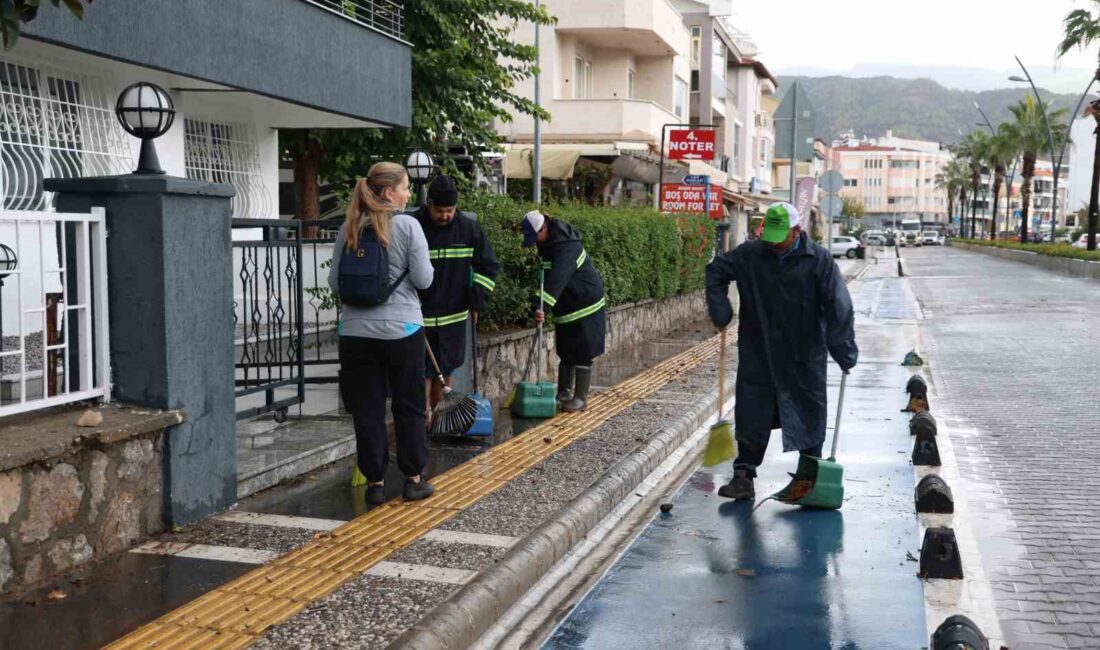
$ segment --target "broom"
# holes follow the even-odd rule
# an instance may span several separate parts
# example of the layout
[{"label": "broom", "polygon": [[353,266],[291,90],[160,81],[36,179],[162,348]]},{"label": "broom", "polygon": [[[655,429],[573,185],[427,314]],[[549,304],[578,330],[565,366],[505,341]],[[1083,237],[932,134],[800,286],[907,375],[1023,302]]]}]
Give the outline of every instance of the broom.
[{"label": "broom", "polygon": [[736,450],[730,422],[722,419],[722,409],[724,405],[726,369],[726,330],[724,327],[720,332],[719,371],[719,386],[717,406],[718,419],[710,429],[706,446],[704,451],[702,464],[708,467],[716,465],[731,459],[736,455]]},{"label": "broom", "polygon": [[443,387],[441,400],[433,412],[430,432],[433,436],[452,435],[461,435],[467,432],[473,424],[477,415],[477,402],[471,397],[455,391],[446,384],[436,359],[430,345],[426,345],[428,353],[436,373],[436,377]]}]

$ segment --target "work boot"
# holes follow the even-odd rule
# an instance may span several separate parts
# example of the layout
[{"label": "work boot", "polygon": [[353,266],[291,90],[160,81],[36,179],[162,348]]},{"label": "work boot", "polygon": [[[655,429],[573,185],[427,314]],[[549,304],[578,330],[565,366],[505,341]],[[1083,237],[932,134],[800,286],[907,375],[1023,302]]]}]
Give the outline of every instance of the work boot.
[{"label": "work boot", "polygon": [[434,487],[421,475],[419,482],[406,478],[403,489],[403,499],[407,501],[414,501],[428,498],[434,494]]},{"label": "work boot", "polygon": [[576,366],[575,371],[575,383],[572,399],[565,404],[562,409],[565,412],[576,412],[586,410],[587,404],[587,394],[590,387],[591,379],[591,366]]},{"label": "work boot", "polygon": [[558,369],[558,386],[556,400],[560,409],[563,409],[571,401],[572,397],[571,390],[574,382],[575,370],[575,366],[564,363],[560,363]]},{"label": "work boot", "polygon": [[755,498],[754,479],[750,470],[744,469],[735,469],[734,476],[730,482],[720,488],[718,492],[719,496],[736,500],[751,500]]},{"label": "work boot", "polygon": [[384,486],[383,484],[368,484],[366,494],[367,502],[371,505],[382,505],[386,500]]}]

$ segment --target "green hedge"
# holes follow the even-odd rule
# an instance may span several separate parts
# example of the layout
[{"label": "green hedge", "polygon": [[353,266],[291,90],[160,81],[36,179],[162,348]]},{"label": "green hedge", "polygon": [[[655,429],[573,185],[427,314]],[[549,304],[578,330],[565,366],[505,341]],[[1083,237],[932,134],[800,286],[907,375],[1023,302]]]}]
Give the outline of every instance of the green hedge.
[{"label": "green hedge", "polygon": [[1069,244],[1053,244],[1025,243],[1009,241],[996,241],[969,239],[958,239],[957,241],[973,245],[1019,250],[1057,257],[1096,261],[1100,261],[1100,251],[1089,251],[1085,249],[1075,248]]},{"label": "green hedge", "polygon": [[[560,204],[542,207],[545,213],[568,223],[582,232],[585,247],[602,276],[609,301],[613,305],[662,298],[703,288],[706,266],[714,247],[714,225],[702,214],[667,218],[650,208],[596,207],[581,204]],[[475,212],[502,265],[488,311],[480,321],[486,326],[499,328],[529,324],[530,299],[537,287],[537,255],[534,249],[521,249],[520,218],[535,205],[498,195],[479,194],[465,196],[460,203],[460,209]]]}]

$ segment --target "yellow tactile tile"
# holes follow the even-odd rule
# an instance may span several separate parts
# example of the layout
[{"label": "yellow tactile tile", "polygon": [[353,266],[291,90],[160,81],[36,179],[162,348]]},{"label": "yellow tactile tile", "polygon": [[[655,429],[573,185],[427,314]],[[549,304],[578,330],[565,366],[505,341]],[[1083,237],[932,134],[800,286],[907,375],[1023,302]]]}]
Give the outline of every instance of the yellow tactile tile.
[{"label": "yellow tactile tile", "polygon": [[180,650],[248,647],[267,629],[286,620],[387,557],[502,487],[531,467],[578,440],[637,401],[656,392],[717,352],[719,337],[713,337],[592,398],[587,411],[555,417],[433,479],[437,494],[424,502],[394,502],[375,509],[276,560],[222,586],[148,624],[107,647],[114,649],[149,648]]}]

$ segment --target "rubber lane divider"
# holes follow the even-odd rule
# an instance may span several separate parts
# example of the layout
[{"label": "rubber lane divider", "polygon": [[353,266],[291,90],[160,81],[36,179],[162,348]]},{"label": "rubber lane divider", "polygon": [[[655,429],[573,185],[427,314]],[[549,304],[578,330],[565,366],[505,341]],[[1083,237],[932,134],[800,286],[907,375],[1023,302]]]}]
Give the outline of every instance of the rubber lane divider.
[{"label": "rubber lane divider", "polygon": [[505,485],[512,479],[577,440],[638,401],[654,393],[717,353],[719,337],[715,336],[591,398],[586,411],[557,416],[432,479],[437,493],[427,500],[412,502],[396,501],[385,504],[327,533],[319,533],[313,541],[216,589],[138,629],[106,647],[117,650],[136,648],[181,649],[228,649],[248,647],[271,627],[285,621],[311,604],[351,580]]}]

